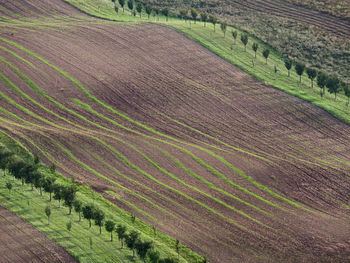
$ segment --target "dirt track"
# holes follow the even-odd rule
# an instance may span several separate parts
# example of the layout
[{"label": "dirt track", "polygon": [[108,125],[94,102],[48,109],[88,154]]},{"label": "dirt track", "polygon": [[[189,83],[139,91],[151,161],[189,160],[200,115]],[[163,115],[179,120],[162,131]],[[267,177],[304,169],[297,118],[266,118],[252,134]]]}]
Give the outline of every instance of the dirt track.
[{"label": "dirt track", "polygon": [[0,249],[1,255],[0,262],[3,263],[23,262],[40,263],[50,263],[77,262],[74,258],[67,253],[64,249],[53,242],[40,232],[18,217],[1,206],[0,207]]},{"label": "dirt track", "polygon": [[[245,73],[169,28],[150,24],[134,25],[123,25],[94,20],[84,23],[65,20],[54,12],[76,19],[82,19],[82,15],[59,1],[46,0],[41,6],[50,5],[50,25],[34,14],[46,15],[44,11],[35,9],[27,16],[40,21],[18,24],[6,23],[0,32],[1,73],[21,91],[17,90],[0,77],[1,130],[40,154],[46,163],[56,161],[60,170],[67,176],[77,176],[81,182],[91,184],[97,191],[112,190],[123,200],[133,203],[145,213],[140,213],[123,202],[105,194],[112,201],[181,241],[201,254],[207,254],[212,262],[344,262],[350,255],[349,211],[345,207],[350,204],[350,128],[318,108],[260,83]],[[23,10],[11,1],[5,1],[3,7],[20,14]],[[128,191],[104,180],[104,175],[125,187]],[[0,9],[0,15],[15,18],[12,12]],[[37,0],[26,0],[22,4],[29,8]],[[33,54],[18,47],[18,43]]]}]

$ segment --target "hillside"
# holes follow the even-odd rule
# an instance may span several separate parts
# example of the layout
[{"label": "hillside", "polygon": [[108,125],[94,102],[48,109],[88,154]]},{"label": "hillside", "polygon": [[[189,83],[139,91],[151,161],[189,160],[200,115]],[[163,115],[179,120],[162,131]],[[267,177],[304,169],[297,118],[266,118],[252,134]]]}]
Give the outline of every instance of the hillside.
[{"label": "hillside", "polygon": [[349,151],[350,127],[315,106],[265,85],[241,70],[168,27],[149,23],[119,23],[91,18],[59,0],[4,1],[1,7],[0,56],[1,71],[0,78],[0,130],[36,153],[48,164],[56,163],[59,170],[68,177],[75,176],[82,184],[88,184],[114,203],[182,242],[202,255],[208,255],[211,262],[342,262],[350,257],[350,231],[348,227],[350,196],[349,190],[350,160]]}]

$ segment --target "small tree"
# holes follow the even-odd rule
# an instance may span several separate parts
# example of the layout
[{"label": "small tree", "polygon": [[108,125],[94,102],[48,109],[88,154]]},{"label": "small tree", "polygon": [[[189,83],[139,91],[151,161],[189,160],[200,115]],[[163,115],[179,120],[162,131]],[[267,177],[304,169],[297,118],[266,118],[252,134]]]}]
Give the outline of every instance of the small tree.
[{"label": "small tree", "polygon": [[136,10],[139,14],[140,18],[141,18],[143,6],[142,3],[138,2],[136,6]]},{"label": "small tree", "polygon": [[59,202],[59,207],[58,205],[59,209],[61,205],[61,200],[63,199],[64,193],[64,186],[58,184],[54,184],[53,190],[54,188],[54,194],[53,198]]},{"label": "small tree", "polygon": [[48,225],[50,225],[50,220],[51,210],[50,206],[46,206],[45,211],[45,213],[48,218]]},{"label": "small tree", "polygon": [[201,19],[204,23],[204,27],[206,27],[206,23],[208,18],[208,14],[204,12],[205,13],[201,13],[201,15],[200,13]]},{"label": "small tree", "polygon": [[180,244],[179,240],[176,240],[175,244],[175,248],[178,256],[178,260],[179,262],[180,254]]},{"label": "small tree", "polygon": [[79,223],[81,220],[81,214],[83,205],[81,201],[76,199],[77,200],[74,200],[73,204],[75,212],[77,212],[79,215]]},{"label": "small tree", "polygon": [[317,71],[315,69],[311,68],[307,68],[306,73],[307,73],[309,80],[310,78],[311,84],[311,88],[313,88],[313,84],[314,80],[315,79],[317,75]]},{"label": "small tree", "polygon": [[206,256],[205,255],[202,261],[202,263],[209,263],[209,262]]},{"label": "small tree", "polygon": [[152,226],[153,234],[154,238],[153,241],[157,240],[156,239],[157,234],[157,230],[156,226]]},{"label": "small tree", "polygon": [[339,92],[340,88],[340,83],[339,79],[335,76],[330,77],[327,81],[326,86],[328,90],[330,93],[335,95],[335,101],[336,99],[337,93]]},{"label": "small tree", "polygon": [[349,107],[350,99],[350,89],[349,84],[343,83],[343,87],[344,93],[348,100],[347,101],[347,107]]},{"label": "small tree", "polygon": [[134,3],[133,0],[129,0],[127,4],[130,11],[133,11],[134,7]]},{"label": "small tree", "polygon": [[234,43],[236,46],[237,35],[238,37],[238,32],[236,31],[232,31],[232,36],[234,39]]},{"label": "small tree", "polygon": [[317,77],[317,85],[319,86],[320,90],[320,95],[322,99],[325,93],[325,88],[328,78],[328,76],[323,72],[318,72]]},{"label": "small tree", "polygon": [[66,227],[69,233],[69,237],[70,236],[72,227],[72,223],[70,220],[68,223],[67,221]]},{"label": "small tree", "polygon": [[139,233],[137,231],[133,230],[130,234],[126,235],[125,240],[127,247],[132,250],[133,254],[133,259],[135,256],[135,252],[136,244],[138,241],[139,237]]},{"label": "small tree", "polygon": [[161,259],[160,258],[159,263],[177,263],[177,261],[175,259],[171,258],[163,258],[165,259]]},{"label": "small tree", "polygon": [[160,259],[160,253],[157,251],[152,249],[148,251],[147,256],[149,260],[150,263],[158,263]]},{"label": "small tree", "polygon": [[180,11],[180,16],[182,20],[185,18],[185,21],[188,13],[188,11],[189,10],[183,9],[181,10]]},{"label": "small tree", "polygon": [[167,8],[163,8],[162,10],[162,14],[166,17],[166,21],[168,22],[169,13],[169,9]]},{"label": "small tree", "polygon": [[270,50],[268,49],[263,50],[263,53],[262,53],[264,57],[266,60],[266,66],[268,62],[269,53],[270,55]]},{"label": "small tree", "polygon": [[89,237],[89,241],[91,256],[93,253],[93,242],[92,237]]},{"label": "small tree", "polygon": [[74,179],[69,186],[65,187],[63,193],[63,197],[65,205],[69,208],[69,215],[71,215],[71,211],[73,206],[73,203],[76,197],[76,193],[78,190],[78,189],[74,181]]},{"label": "small tree", "polygon": [[135,228],[135,224],[136,218],[135,214],[131,214],[131,219],[130,217],[131,221],[132,225],[133,225],[133,230]]},{"label": "small tree", "polygon": [[6,176],[6,169],[8,169],[8,168],[13,156],[13,153],[6,148],[3,144],[0,150],[0,169],[3,169],[3,175]]},{"label": "small tree", "polygon": [[214,33],[216,30],[216,25],[218,21],[218,18],[214,15],[210,15],[209,17],[209,21],[213,24],[214,29]]},{"label": "small tree", "polygon": [[102,232],[102,227],[104,223],[104,221],[105,215],[103,211],[98,208],[95,208],[93,214],[93,218],[95,222],[96,223],[94,224],[99,226],[99,231],[101,235]]},{"label": "small tree", "polygon": [[113,232],[115,229],[115,222],[111,220],[107,220],[105,224],[105,227],[106,231],[110,233],[111,235],[111,243],[113,240]]},{"label": "small tree", "polygon": [[145,261],[147,253],[152,247],[153,243],[149,241],[142,241],[139,239],[138,239],[135,245],[135,248],[137,253],[141,260]]},{"label": "small tree", "polygon": [[302,62],[297,62],[295,66],[296,73],[298,74],[300,78],[299,80],[299,84],[301,84],[301,78],[304,72],[305,68],[305,64],[301,63]]},{"label": "small tree", "polygon": [[292,67],[293,63],[291,59],[287,58],[288,59],[285,59],[284,63],[286,68],[288,71],[288,77],[290,77],[290,71]]},{"label": "small tree", "polygon": [[248,43],[248,35],[244,34],[242,34],[241,37],[241,41],[243,44],[245,48],[245,52],[246,50],[246,46]]},{"label": "small tree", "polygon": [[93,219],[94,210],[94,206],[92,204],[88,204],[84,206],[83,205],[82,211],[84,218],[86,218],[89,222],[89,228],[91,228],[91,219]]},{"label": "small tree", "polygon": [[152,7],[150,5],[146,5],[145,10],[148,16],[148,19],[150,19],[150,16],[152,12]]},{"label": "small tree", "polygon": [[56,170],[57,167],[56,167],[55,163],[52,163],[50,167],[50,170],[51,174],[55,174]]},{"label": "small tree", "polygon": [[46,177],[44,181],[43,187],[44,185],[44,189],[48,194],[49,192],[50,198],[50,203],[52,199],[52,194],[54,190],[54,184],[56,180],[56,178],[52,177]]},{"label": "small tree", "polygon": [[160,10],[159,8],[153,8],[153,11],[154,15],[159,22],[159,18]]},{"label": "small tree", "polygon": [[221,29],[224,34],[224,38],[225,38],[227,27],[227,23],[225,22],[221,22],[220,27]]},{"label": "small tree", "polygon": [[191,11],[191,15],[194,21],[195,24],[197,19],[198,14],[197,10],[193,8],[191,8],[190,13]]},{"label": "small tree", "polygon": [[124,246],[123,242],[126,236],[126,227],[123,225],[119,224],[116,228],[116,232],[118,236],[118,238],[121,243],[121,249],[123,249],[123,244]]},{"label": "small tree", "polygon": [[118,0],[120,5],[123,9],[123,14],[125,11],[125,0]]},{"label": "small tree", "polygon": [[256,59],[256,54],[259,46],[258,45],[257,43],[253,43],[252,48],[255,53],[255,57]]},{"label": "small tree", "polygon": [[11,182],[7,182],[6,185],[6,187],[9,191],[9,200],[11,200],[11,191],[13,187],[12,183]]},{"label": "small tree", "polygon": [[42,189],[44,185],[45,178],[40,174],[38,172],[38,176],[36,178],[35,176],[34,185],[38,190],[39,188],[40,196],[42,196]]}]

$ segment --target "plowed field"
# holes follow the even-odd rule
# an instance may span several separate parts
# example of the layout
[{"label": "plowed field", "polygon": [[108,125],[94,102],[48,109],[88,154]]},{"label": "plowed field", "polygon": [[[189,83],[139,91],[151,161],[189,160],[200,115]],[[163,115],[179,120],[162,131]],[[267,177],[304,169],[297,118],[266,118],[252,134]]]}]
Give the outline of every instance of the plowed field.
[{"label": "plowed field", "polygon": [[126,24],[101,21],[85,16],[59,0],[27,0],[23,1],[2,1],[0,12],[2,19],[0,35],[0,130],[7,134],[41,156],[47,164],[55,162],[61,172],[68,176],[76,176],[80,182],[88,184],[118,205],[179,240],[202,255],[208,255],[211,262],[343,262],[350,259],[350,210],[350,128],[319,108],[267,86],[170,28],[152,24]]}]

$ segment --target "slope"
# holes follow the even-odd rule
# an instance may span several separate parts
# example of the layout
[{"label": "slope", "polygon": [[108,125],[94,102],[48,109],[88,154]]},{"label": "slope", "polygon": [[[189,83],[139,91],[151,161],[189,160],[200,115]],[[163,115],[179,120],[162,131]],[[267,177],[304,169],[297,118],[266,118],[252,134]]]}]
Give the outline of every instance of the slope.
[{"label": "slope", "polygon": [[51,12],[31,9],[31,5],[39,6],[35,0],[27,0],[22,2],[31,12],[21,13],[21,4],[5,1],[1,13],[5,19],[1,25],[0,42],[1,131],[11,136],[39,154],[46,163],[55,162],[65,176],[76,176],[80,182],[89,184],[111,201],[181,241],[188,246],[203,255],[207,254],[212,262],[277,262],[340,262],[349,256],[350,243],[347,225],[348,219],[350,159],[349,150],[350,128],[318,108],[260,83],[247,74],[216,56],[170,28],[151,24],[116,23],[88,18],[60,1],[40,1],[43,7],[49,3]]}]

